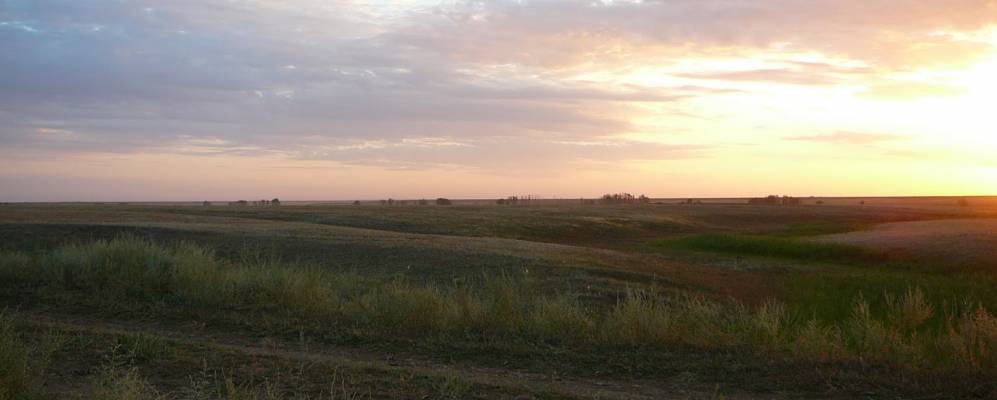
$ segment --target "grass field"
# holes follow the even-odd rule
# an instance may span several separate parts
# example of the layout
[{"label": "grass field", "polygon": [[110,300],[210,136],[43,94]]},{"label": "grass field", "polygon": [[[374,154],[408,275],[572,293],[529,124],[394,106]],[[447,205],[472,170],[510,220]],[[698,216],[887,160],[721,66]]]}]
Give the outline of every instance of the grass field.
[{"label": "grass field", "polygon": [[997,396],[997,276],[994,268],[997,202],[981,198],[962,208],[952,199],[827,199],[823,205],[759,206],[709,201],[702,204],[586,205],[554,202],[512,206],[460,201],[454,206],[305,204],[266,208],[164,204],[10,204],[0,208],[0,399],[65,398],[142,399],[592,398],[988,398]]}]

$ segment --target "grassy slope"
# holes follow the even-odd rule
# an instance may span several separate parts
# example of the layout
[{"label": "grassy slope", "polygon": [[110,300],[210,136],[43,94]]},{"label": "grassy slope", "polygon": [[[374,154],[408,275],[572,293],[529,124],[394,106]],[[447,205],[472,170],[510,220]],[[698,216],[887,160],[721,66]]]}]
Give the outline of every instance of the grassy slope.
[{"label": "grassy slope", "polygon": [[709,205],[693,206],[656,204],[641,206],[593,206],[571,205],[509,206],[479,206],[465,205],[446,207],[422,206],[312,206],[271,209],[216,207],[188,207],[158,208],[159,211],[189,215],[219,216],[303,222],[401,232],[523,239],[537,241],[605,247],[625,246],[651,238],[717,230],[760,231],[799,229],[847,231],[841,227],[892,221],[901,221],[966,215],[964,210],[930,210],[841,207],[755,207],[743,205]]},{"label": "grassy slope", "polygon": [[[654,258],[619,253],[609,258],[598,252],[565,253],[564,249],[493,242],[487,236],[507,237],[628,249],[649,238],[713,232],[764,234],[766,240],[845,231],[876,222],[946,216],[947,211],[881,210],[841,207],[776,208],[737,206],[682,207],[673,206],[625,207],[397,207],[287,207],[277,210],[210,208],[89,207],[0,209],[0,234],[6,247],[41,252],[63,243],[113,237],[125,230],[168,243],[191,239],[218,249],[222,259],[239,262],[247,251],[269,257],[276,252],[284,261],[300,259],[346,271],[353,270],[379,279],[398,274],[436,284],[480,278],[482,273],[522,274],[525,269],[550,283],[539,292],[574,293],[580,288],[596,288],[595,298],[612,299],[619,296],[623,287],[646,285],[648,271],[661,271],[662,282],[675,290],[705,290],[702,276],[708,275],[716,287],[745,283],[751,275],[700,267],[684,277],[681,270],[647,269],[645,262]],[[854,312],[853,294],[864,293],[878,319],[884,315],[883,289],[900,296],[914,283],[936,304],[960,296],[975,298],[991,296],[974,294],[975,286],[963,288],[970,280],[912,271],[869,270],[862,259],[840,260],[831,255],[813,259],[808,251],[792,255],[793,247],[780,241],[786,262],[806,272],[785,274],[783,269],[763,270],[762,275],[778,284],[773,288],[749,282],[750,287],[831,320],[844,321]],[[690,362],[709,353],[694,348],[689,354],[617,351],[628,356],[608,359],[586,349],[558,350],[543,347],[549,361],[538,361],[531,356],[538,348],[523,345],[494,347],[446,342],[444,347],[429,342],[418,346],[430,353],[443,353],[475,363],[523,364],[525,368],[563,369],[577,376],[588,376],[585,370],[609,363],[630,375],[669,377],[686,374],[709,376],[713,370],[731,367],[730,374],[759,361],[755,356],[710,355],[705,363]],[[224,321],[228,314],[196,312],[179,316],[157,308],[124,309],[124,315],[157,315],[164,320],[193,318],[219,325],[220,333],[277,335],[293,341],[294,331],[278,323],[254,333],[252,321]],[[741,387],[756,391],[777,386],[791,391],[830,382],[816,382],[786,365],[754,366],[778,374],[788,374],[778,379],[748,374],[722,383],[724,388]],[[772,243],[762,243],[761,250],[744,253],[740,250],[704,249],[713,257],[742,256],[768,258]],[[423,238],[412,231],[483,237],[478,239]],[[110,304],[85,304],[77,311],[92,312],[94,308],[114,309]],[[602,272],[605,267],[643,272],[635,275]],[[341,225],[379,229],[375,233],[337,228]],[[662,248],[667,257],[677,257],[683,251]],[[821,373],[847,374],[848,369],[831,368]],[[335,341],[339,345],[357,345],[356,339]],[[63,225],[37,225],[43,221],[59,222]],[[578,269],[571,266],[596,266],[601,269]],[[396,347],[390,339],[380,346]],[[311,332],[322,336],[321,326]],[[218,218],[213,226],[204,223]]]},{"label": "grassy slope", "polygon": [[[993,335],[997,320],[981,309],[971,308],[952,316],[944,330],[924,326],[932,306],[916,290],[890,304],[891,312],[878,316],[868,312],[868,305],[858,305],[853,316],[840,324],[827,325],[794,316],[777,304],[754,308],[712,302],[699,298],[636,291],[609,309],[583,306],[572,293],[553,296],[535,292],[526,281],[491,278],[476,287],[440,287],[413,285],[397,281],[384,282],[307,267],[273,264],[237,265],[218,260],[203,248],[188,245],[170,249],[132,238],[62,248],[32,257],[15,253],[0,258],[0,277],[7,297],[18,296],[47,305],[70,304],[107,313],[139,313],[167,320],[180,318],[222,323],[241,331],[252,327],[272,334],[287,335],[289,326],[300,335],[347,342],[397,344],[413,341],[433,353],[475,359],[498,350],[528,360],[560,354],[585,354],[583,359],[568,357],[574,367],[605,365],[630,349],[640,349],[648,359],[661,358],[677,348],[688,347],[706,355],[711,348],[739,355],[740,363],[770,362],[767,368],[789,368],[783,357],[831,372],[853,363],[903,370],[914,375],[937,376],[970,384],[978,390],[993,390],[972,376],[989,377],[997,373],[988,338],[976,345],[978,334]],[[670,376],[675,365],[656,367],[657,363],[640,363],[626,375]],[[789,382],[768,379],[766,385],[784,385],[783,389],[806,390]],[[901,389],[897,381],[875,382]],[[231,309],[242,310],[246,315],[229,315]],[[695,370],[695,364],[683,364],[682,370]],[[738,378],[738,385],[750,385]]]},{"label": "grassy slope", "polygon": [[[852,245],[807,240],[806,236],[816,233],[831,233],[834,229],[802,229],[792,228],[767,235],[703,234],[650,242],[649,247],[656,251],[674,250],[719,253],[739,258],[748,257],[748,263],[754,258],[780,258],[811,267],[784,272],[772,277],[780,282],[778,297],[800,311],[826,321],[840,321],[852,316],[855,298],[864,297],[871,302],[873,312],[880,315],[889,312],[883,294],[896,297],[915,287],[923,291],[932,302],[950,308],[963,307],[962,303],[979,304],[991,311],[997,310],[997,275],[949,271],[943,264],[921,262],[903,255],[891,254]],[[936,327],[944,323],[943,313],[937,313],[929,322]]]},{"label": "grassy slope", "polygon": [[20,361],[31,366],[22,377],[26,384],[16,388],[9,386],[21,399],[60,397],[78,399],[163,399],[188,398],[263,399],[366,399],[375,398],[446,399],[469,398],[509,399],[516,398],[561,399],[578,398],[570,387],[560,391],[555,386],[501,379],[486,374],[462,375],[455,372],[453,366],[424,364],[401,367],[370,362],[375,358],[356,354],[326,353],[319,348],[298,346],[294,349],[249,342],[221,341],[155,329],[75,319],[60,323],[49,318],[31,319],[26,314],[0,317],[0,340],[12,341],[23,354],[44,358],[44,362]]}]

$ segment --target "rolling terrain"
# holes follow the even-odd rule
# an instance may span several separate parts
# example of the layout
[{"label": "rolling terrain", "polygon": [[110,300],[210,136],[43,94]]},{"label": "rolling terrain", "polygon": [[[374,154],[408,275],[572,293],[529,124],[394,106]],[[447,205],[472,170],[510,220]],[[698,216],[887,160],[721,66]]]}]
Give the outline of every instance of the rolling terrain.
[{"label": "rolling terrain", "polygon": [[5,307],[0,343],[20,372],[0,372],[0,379],[23,383],[25,396],[83,398],[715,398],[989,397],[997,393],[997,291],[994,278],[995,203],[978,198],[964,206],[952,199],[841,199],[795,206],[765,206],[706,201],[701,204],[583,205],[564,202],[506,206],[465,201],[455,205],[301,204],[267,208],[165,204],[11,204],[0,206],[0,299]]}]

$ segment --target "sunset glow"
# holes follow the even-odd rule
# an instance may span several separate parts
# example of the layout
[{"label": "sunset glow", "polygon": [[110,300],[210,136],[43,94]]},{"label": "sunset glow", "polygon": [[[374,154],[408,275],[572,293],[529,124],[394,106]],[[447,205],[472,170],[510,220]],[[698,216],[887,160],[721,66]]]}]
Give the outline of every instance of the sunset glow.
[{"label": "sunset glow", "polygon": [[990,0],[928,1],[524,1],[448,2],[260,1],[8,1],[0,3],[0,201],[189,200],[271,197],[305,200],[369,198],[492,197],[529,193],[552,197],[594,196],[606,192],[631,191],[658,197],[792,195],[997,195],[997,3]]}]

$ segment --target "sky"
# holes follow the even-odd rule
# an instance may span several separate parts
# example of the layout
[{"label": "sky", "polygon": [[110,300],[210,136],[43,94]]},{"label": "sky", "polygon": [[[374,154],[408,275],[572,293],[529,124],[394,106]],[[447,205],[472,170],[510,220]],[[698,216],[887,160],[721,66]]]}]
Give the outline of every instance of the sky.
[{"label": "sky", "polygon": [[274,198],[297,200],[405,198],[489,198],[523,194],[570,198],[625,191],[659,197],[737,197],[769,194],[847,196],[997,194],[997,0],[773,0],[515,1],[125,0],[0,0],[0,201],[178,201]]}]

